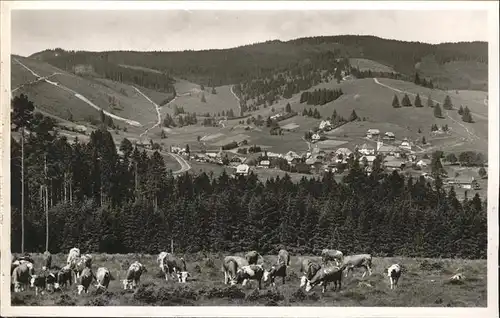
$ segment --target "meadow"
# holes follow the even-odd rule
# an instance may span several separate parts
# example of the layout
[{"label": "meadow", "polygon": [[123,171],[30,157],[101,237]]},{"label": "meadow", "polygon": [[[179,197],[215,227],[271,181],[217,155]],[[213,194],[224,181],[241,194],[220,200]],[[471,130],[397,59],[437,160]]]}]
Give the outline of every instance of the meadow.
[{"label": "meadow", "polygon": [[[404,306],[468,307],[487,306],[487,289],[486,260],[432,259],[397,257],[373,258],[373,275],[362,278],[362,270],[355,270],[353,276],[343,277],[341,291],[334,291],[331,284],[323,295],[319,286],[307,293],[299,287],[301,274],[299,270],[303,256],[292,256],[285,285],[277,278],[275,287],[263,283],[263,288],[259,292],[256,282],[251,282],[244,287],[240,285],[230,286],[223,283],[224,275],[221,269],[221,263],[224,256],[230,254],[214,254],[196,253],[183,255],[192,276],[187,283],[183,284],[170,280],[166,282],[156,262],[156,255],[129,254],[125,255],[111,254],[94,254],[93,271],[102,266],[109,268],[113,278],[106,292],[98,292],[92,284],[89,293],[78,295],[74,284],[64,291],[35,296],[34,289],[11,295],[12,305],[45,306],[55,305],[60,306],[82,305],[87,306],[231,306]],[[144,264],[149,271],[142,275],[140,285],[134,290],[123,290],[121,282],[129,265],[136,260]],[[384,271],[394,262],[403,265],[403,273],[397,289],[390,290],[389,281]],[[59,266],[64,265],[67,254],[54,254],[52,263]],[[264,259],[264,267],[269,268],[276,260],[276,255],[266,255]],[[465,279],[461,281],[451,281],[450,277],[458,272],[464,275]],[[40,270],[41,254],[33,254],[36,269]],[[310,258],[320,261],[319,257],[311,256]]]}]

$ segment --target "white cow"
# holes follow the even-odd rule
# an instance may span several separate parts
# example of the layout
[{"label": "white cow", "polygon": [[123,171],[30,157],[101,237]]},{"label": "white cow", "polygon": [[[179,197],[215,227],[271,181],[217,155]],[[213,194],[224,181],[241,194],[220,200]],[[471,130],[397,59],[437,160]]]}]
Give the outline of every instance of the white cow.
[{"label": "white cow", "polygon": [[107,289],[109,285],[110,279],[111,281],[111,276],[110,272],[107,268],[103,267],[99,267],[101,268],[98,268],[96,275],[97,284],[95,285],[97,289]]},{"label": "white cow", "polygon": [[25,291],[29,285],[31,278],[30,269],[28,265],[28,264],[32,264],[30,263],[23,263],[14,268],[12,275],[12,283],[14,286],[14,292],[18,292]]},{"label": "white cow", "polygon": [[398,264],[392,264],[387,270],[387,274],[389,278],[390,282],[390,287],[391,289],[395,289],[397,287],[399,279],[401,275],[401,266]]}]

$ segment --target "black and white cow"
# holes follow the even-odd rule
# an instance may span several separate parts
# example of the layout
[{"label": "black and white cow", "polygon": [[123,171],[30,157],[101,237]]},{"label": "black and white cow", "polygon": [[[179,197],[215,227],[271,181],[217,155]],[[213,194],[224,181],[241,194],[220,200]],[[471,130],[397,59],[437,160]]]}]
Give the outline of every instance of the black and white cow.
[{"label": "black and white cow", "polygon": [[343,264],[347,270],[345,276],[347,277],[349,272],[356,268],[362,267],[366,269],[362,276],[364,278],[367,272],[368,272],[370,276],[372,273],[371,267],[372,265],[372,256],[369,254],[358,254],[360,255],[355,255],[345,256],[343,260]]},{"label": "black and white cow", "polygon": [[88,293],[88,290],[90,285],[95,278],[95,276],[92,271],[90,267],[85,267],[78,278],[79,282],[77,286],[78,293],[79,295],[83,292]]},{"label": "black and white cow", "polygon": [[398,264],[392,264],[387,270],[387,274],[389,278],[390,282],[390,287],[391,289],[395,289],[397,287],[399,279],[401,275],[401,266]]},{"label": "black and white cow", "polygon": [[52,290],[53,287],[56,282],[56,275],[47,271],[43,271],[38,275],[34,275],[31,277],[30,284],[32,288],[35,288],[35,294],[38,295],[38,291],[41,290],[43,295],[43,290]]},{"label": "black and white cow", "polygon": [[320,284],[322,285],[322,293],[324,293],[329,282],[334,282],[334,290],[340,290],[341,288],[342,273],[346,266],[345,264],[341,267],[333,266],[329,266],[321,268],[314,276],[314,277],[307,282],[306,292],[308,292],[317,285]]},{"label": "black and white cow", "polygon": [[264,272],[263,279],[264,282],[270,281],[270,282],[273,286],[277,285],[275,283],[275,278],[278,277],[282,277],[282,283],[285,284],[285,280],[287,273],[287,266],[284,263],[280,264],[272,265],[269,271],[265,270]]},{"label": "black and white cow", "polygon": [[262,278],[264,274],[264,269],[262,265],[252,264],[250,265],[242,266],[237,270],[235,283],[237,284],[242,283],[242,286],[245,286],[248,280],[254,280],[258,282],[258,287],[259,291],[261,288],[261,284]]},{"label": "black and white cow", "polygon": [[54,285],[55,290],[56,289],[60,289],[61,287],[65,287],[72,284],[73,282],[73,272],[69,265],[65,265],[56,273],[57,281]]},{"label": "black and white cow", "polygon": [[226,256],[223,261],[222,268],[223,271],[225,275],[224,283],[227,284],[231,283],[231,285],[237,284],[236,283],[236,278],[238,269],[244,266],[245,266],[249,265],[246,259],[242,257],[236,256]]},{"label": "black and white cow", "polygon": [[309,280],[313,278],[316,273],[320,270],[322,266],[319,264],[309,259],[304,259],[301,263],[301,267],[300,272],[303,273],[303,277],[302,275],[301,280],[300,287],[301,287],[305,286]]},{"label": "black and white cow", "polygon": [[103,267],[99,267],[96,273],[96,278],[97,284],[95,285],[97,289],[107,289],[109,285],[111,278],[111,274],[109,270],[107,268]]},{"label": "black and white cow", "polygon": [[323,249],[321,254],[323,263],[324,265],[328,265],[329,261],[335,261],[337,266],[342,263],[343,258],[343,254],[341,251],[329,249]]}]

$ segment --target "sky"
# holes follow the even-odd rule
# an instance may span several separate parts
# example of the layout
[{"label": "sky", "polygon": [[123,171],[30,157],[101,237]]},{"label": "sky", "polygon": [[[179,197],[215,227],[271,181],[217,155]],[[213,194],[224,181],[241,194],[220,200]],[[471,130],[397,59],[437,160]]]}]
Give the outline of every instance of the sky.
[{"label": "sky", "polygon": [[385,11],[377,10],[355,11],[204,11],[183,10],[149,11],[16,10],[12,10],[11,15],[12,28],[11,47],[12,53],[25,56],[47,49],[60,48],[70,50],[102,51],[111,50],[124,50],[147,51],[155,50],[168,51],[219,49],[278,39],[283,41],[308,36],[336,35],[353,34],[378,36],[383,38],[432,43],[468,41],[488,41],[488,21],[487,11],[407,11]]}]

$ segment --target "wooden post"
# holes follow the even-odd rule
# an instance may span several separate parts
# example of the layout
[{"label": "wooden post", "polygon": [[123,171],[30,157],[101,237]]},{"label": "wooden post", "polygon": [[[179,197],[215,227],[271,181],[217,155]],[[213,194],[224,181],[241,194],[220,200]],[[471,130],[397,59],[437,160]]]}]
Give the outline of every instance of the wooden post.
[{"label": "wooden post", "polygon": [[45,153],[44,161],[45,181],[45,204],[46,224],[46,251],[48,251],[49,239],[49,222],[48,211],[49,207],[48,204],[49,202],[48,195],[47,176],[47,157]]},{"label": "wooden post", "polygon": [[174,245],[173,238],[171,238],[171,252],[173,255],[174,251]]},{"label": "wooden post", "polygon": [[22,234],[21,243],[21,252],[24,254],[25,237],[24,232],[24,136],[25,132],[24,131],[24,127],[22,127],[21,133],[22,131],[21,150],[21,230]]}]

